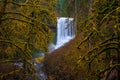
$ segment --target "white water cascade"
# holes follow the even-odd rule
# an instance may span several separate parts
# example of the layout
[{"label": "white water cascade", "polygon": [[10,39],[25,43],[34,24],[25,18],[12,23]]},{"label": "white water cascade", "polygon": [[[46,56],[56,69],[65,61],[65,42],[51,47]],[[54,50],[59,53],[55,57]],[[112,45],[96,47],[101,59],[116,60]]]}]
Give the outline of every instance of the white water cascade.
[{"label": "white water cascade", "polygon": [[56,35],[57,41],[56,39],[56,44],[50,44],[49,47],[49,51],[50,53],[56,49],[57,49],[63,46],[68,42],[75,37],[75,31],[74,24],[73,20],[75,20],[73,18],[59,17],[57,19],[57,37]]},{"label": "white water cascade", "polygon": [[55,49],[57,49],[62,46],[66,43],[68,42],[75,37],[75,33],[74,29],[73,18],[60,17],[58,18],[57,19],[57,41],[55,47]]}]

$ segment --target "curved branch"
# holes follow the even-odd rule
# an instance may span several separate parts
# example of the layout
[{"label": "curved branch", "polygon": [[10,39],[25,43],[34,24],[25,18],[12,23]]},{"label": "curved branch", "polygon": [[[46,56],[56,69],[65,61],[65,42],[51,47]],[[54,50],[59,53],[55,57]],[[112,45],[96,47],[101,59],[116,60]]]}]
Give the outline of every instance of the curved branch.
[{"label": "curved branch", "polygon": [[[91,50],[87,52],[87,54],[91,53],[95,50],[100,48],[101,47],[108,46],[109,45],[113,45],[111,44],[115,45],[113,44],[118,45],[120,43],[116,41],[114,42],[107,43],[105,44],[101,43],[99,44]],[[116,39],[117,39],[117,38],[116,37]]]},{"label": "curved branch", "polygon": [[105,80],[108,80],[108,78],[113,69],[115,69],[118,65],[120,68],[120,64],[116,64],[112,66],[111,66],[109,70],[110,70],[107,75]]},{"label": "curved branch", "polygon": [[96,57],[97,58],[99,55],[107,50],[111,49],[115,49],[115,50],[119,51],[118,47],[107,47],[109,48],[105,48],[100,51],[99,51],[96,55],[95,54],[89,62],[90,65]]},{"label": "curved branch", "polygon": [[28,24],[34,25],[32,22],[19,19],[15,18],[11,18],[13,17],[9,18],[5,18],[0,20],[0,22],[8,20],[12,20],[10,19],[20,21],[26,23],[30,23]]},{"label": "curved branch", "polygon": [[[25,53],[25,51],[21,49],[23,49],[18,46],[19,46],[11,42],[9,40],[0,40],[0,42],[5,42],[5,43],[8,43],[16,47],[17,48],[22,52],[25,58],[31,59],[33,57],[29,55],[29,53],[27,53],[27,52]],[[27,54],[26,53],[27,53]],[[29,56],[28,56],[29,55]]]},{"label": "curved branch", "polygon": [[105,42],[111,41],[119,38],[116,37],[111,37],[107,39],[100,43],[99,42],[99,46],[101,44],[107,43]]},{"label": "curved branch", "polygon": [[120,64],[116,64],[112,66],[107,68],[102,71],[98,73],[97,74],[98,77],[99,75],[104,73],[109,70],[113,70],[114,68],[118,66],[119,68]]},{"label": "curved branch", "polygon": [[92,32],[86,37],[85,37],[83,41],[82,40],[78,46],[78,49],[80,49],[80,46],[90,38],[93,34],[93,32]]},{"label": "curved branch", "polygon": [[28,19],[29,19],[39,22],[39,21],[33,18],[27,16],[19,12],[3,12],[5,13],[1,12],[0,13],[7,14],[14,14],[22,16]]},{"label": "curved branch", "polygon": [[[100,48],[108,45],[114,44],[117,45],[120,44],[118,42],[110,42],[110,43],[106,43],[107,42],[111,40],[114,40],[117,39],[115,36],[114,38],[109,38],[104,41],[98,44],[98,45],[91,49],[84,55],[82,59],[84,59],[86,55],[87,56],[89,54],[90,55],[90,53],[94,52],[96,50]],[[106,43],[106,44],[105,44]]]},{"label": "curved branch", "polygon": [[111,14],[117,10],[117,8],[113,10],[104,16],[102,20],[101,19],[100,24],[102,24],[105,19]]},{"label": "curved branch", "polygon": [[[6,1],[7,4],[13,4],[17,6],[24,6],[37,7],[42,7],[39,5],[35,5],[23,3],[18,3],[11,1]],[[0,1],[0,2],[4,2],[2,1]]]},{"label": "curved branch", "polygon": [[[85,37],[83,41],[82,40],[78,46],[78,49],[80,49],[80,46],[90,38],[93,34],[93,32],[92,32],[86,37]],[[118,39],[116,38],[111,37],[102,42],[97,45],[103,44],[108,41],[115,39]]]},{"label": "curved branch", "polygon": [[[16,15],[19,15],[25,17],[25,18],[41,23],[41,24],[45,24],[45,23],[41,22],[38,20],[31,17],[29,17],[19,12],[0,12],[0,13],[2,13],[2,14],[16,14]],[[23,21],[23,20],[18,20],[18,21],[23,21],[23,22],[26,22],[26,21]],[[15,20],[17,20],[16,18],[14,18]],[[30,23],[30,22],[27,22],[27,23]],[[11,19],[13,19],[12,17]],[[32,22],[31,23],[32,23]],[[48,25],[48,24],[47,24]]]},{"label": "curved branch", "polygon": [[104,8],[103,10],[99,11],[98,12],[98,13],[103,14],[105,10],[109,9],[111,6],[112,8],[112,6],[115,2],[115,0],[113,0],[113,1],[110,5],[110,6]]},{"label": "curved branch", "polygon": [[[41,32],[45,34],[44,28],[45,29],[44,25],[48,25],[47,26],[49,25],[41,22],[37,22],[39,23],[43,26],[41,27],[39,27],[39,25],[29,21],[19,19],[15,18],[11,18],[13,17],[9,18],[1,19],[0,22],[8,20],[14,20],[26,23],[37,26],[34,28],[38,28],[35,30],[41,31]],[[41,30],[39,30],[39,29],[40,29]]]},{"label": "curved branch", "polygon": [[[13,62],[17,62],[15,61],[17,60],[0,60],[0,64],[3,63]],[[16,61],[22,61],[21,60],[20,58],[19,60]]]}]

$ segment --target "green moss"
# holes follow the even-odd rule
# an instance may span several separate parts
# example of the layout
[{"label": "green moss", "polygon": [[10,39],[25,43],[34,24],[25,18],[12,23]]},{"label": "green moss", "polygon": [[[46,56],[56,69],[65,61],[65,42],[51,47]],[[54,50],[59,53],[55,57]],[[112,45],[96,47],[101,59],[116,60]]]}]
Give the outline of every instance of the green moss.
[{"label": "green moss", "polygon": [[54,43],[55,42],[56,34],[55,32],[51,32],[50,41],[50,43]]}]

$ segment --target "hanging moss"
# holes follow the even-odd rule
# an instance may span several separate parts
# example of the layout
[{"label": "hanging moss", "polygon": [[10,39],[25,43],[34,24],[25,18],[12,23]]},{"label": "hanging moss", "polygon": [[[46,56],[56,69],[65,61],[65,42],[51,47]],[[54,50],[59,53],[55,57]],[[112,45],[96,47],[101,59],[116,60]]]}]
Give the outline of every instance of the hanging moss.
[{"label": "hanging moss", "polygon": [[[55,24],[56,18],[54,10],[52,5],[53,1],[55,4],[55,1],[54,0],[50,1],[46,0],[28,0],[26,1],[28,2],[24,3],[26,0],[0,0],[0,56],[0,63],[2,63],[0,66],[0,67],[2,66],[3,68],[2,64],[7,66],[6,67],[9,69],[7,72],[3,70],[3,73],[0,73],[0,80],[4,80],[9,79],[14,80],[18,79],[22,80],[26,80],[29,78],[31,80],[36,78],[36,72],[33,64],[30,62],[34,53],[34,51],[32,50],[38,50],[38,53],[39,52],[43,50],[46,54],[48,50],[47,49],[49,41],[50,34],[50,30],[49,26]],[[16,65],[18,63],[23,63],[23,65],[22,66]],[[13,68],[15,68],[16,69],[10,69]],[[35,53],[37,53],[37,51],[36,51]],[[12,64],[12,67],[11,66]],[[16,68],[17,67],[17,70]]]}]

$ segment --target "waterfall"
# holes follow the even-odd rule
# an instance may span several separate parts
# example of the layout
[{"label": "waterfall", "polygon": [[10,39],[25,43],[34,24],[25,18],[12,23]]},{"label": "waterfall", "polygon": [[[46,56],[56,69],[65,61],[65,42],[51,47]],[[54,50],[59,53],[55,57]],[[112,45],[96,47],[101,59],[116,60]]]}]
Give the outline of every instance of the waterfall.
[{"label": "waterfall", "polygon": [[72,18],[61,17],[57,18],[57,41],[55,47],[55,49],[57,49],[62,46],[66,43],[68,42],[75,37],[75,34],[73,20],[75,19]]},{"label": "waterfall", "polygon": [[68,42],[75,37],[75,30],[74,26],[75,28],[73,20],[75,19],[72,18],[62,17],[58,17],[57,20],[57,34],[56,39],[57,37],[56,44],[50,43],[49,46],[49,53],[50,53],[56,49],[60,48],[60,47],[64,46],[64,44]]},{"label": "waterfall", "polygon": [[[49,53],[50,53],[56,49],[60,48],[61,46],[65,46],[63,45],[68,42],[75,37],[75,30],[74,26],[75,28],[73,20],[75,19],[72,18],[61,17],[57,18],[57,34],[56,38],[57,38],[56,44],[50,43],[49,46]],[[42,68],[44,64],[42,63],[38,65],[40,66],[38,67],[39,66],[35,64],[35,67],[40,70],[38,74],[40,75],[38,75],[41,79],[42,80],[46,80],[47,76],[42,69]],[[44,56],[43,54],[42,56]]]}]

